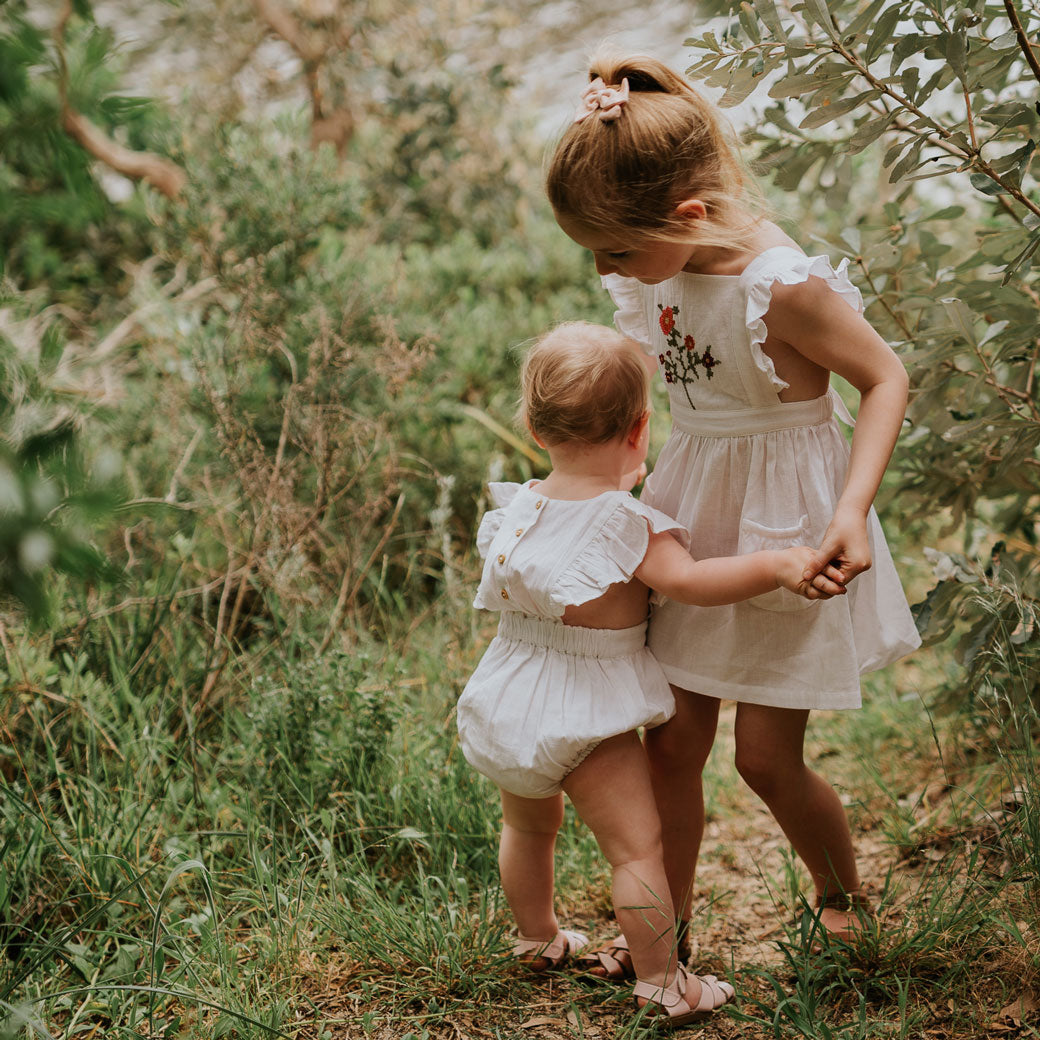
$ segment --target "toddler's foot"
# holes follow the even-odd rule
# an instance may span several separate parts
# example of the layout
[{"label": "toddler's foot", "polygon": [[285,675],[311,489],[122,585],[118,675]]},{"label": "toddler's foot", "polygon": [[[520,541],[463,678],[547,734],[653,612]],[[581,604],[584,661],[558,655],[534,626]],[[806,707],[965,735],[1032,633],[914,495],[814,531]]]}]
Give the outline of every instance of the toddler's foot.
[{"label": "toddler's foot", "polygon": [[513,947],[513,956],[531,971],[538,973],[559,968],[564,964],[569,957],[581,952],[588,944],[587,937],[575,931],[561,930],[551,939],[529,939],[519,936]]},{"label": "toddler's foot", "polygon": [[718,980],[715,976],[698,976],[689,972],[680,964],[670,985],[663,987],[638,980],[634,988],[634,996],[637,1008],[647,1008],[645,1015],[652,1017],[655,1023],[666,1028],[673,1028],[706,1018],[733,999],[736,992],[728,982]]}]

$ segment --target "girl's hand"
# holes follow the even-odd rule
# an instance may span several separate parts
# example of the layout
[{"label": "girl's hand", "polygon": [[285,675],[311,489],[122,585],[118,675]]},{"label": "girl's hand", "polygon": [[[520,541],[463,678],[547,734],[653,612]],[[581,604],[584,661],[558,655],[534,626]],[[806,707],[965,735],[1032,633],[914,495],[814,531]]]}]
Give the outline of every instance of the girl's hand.
[{"label": "girl's hand", "polygon": [[820,546],[812,555],[812,559],[805,567],[802,577],[810,582],[829,566],[836,569],[843,584],[847,585],[855,576],[871,568],[872,560],[867,530],[867,512],[839,504]]},{"label": "girl's hand", "polygon": [[647,474],[647,466],[644,462],[635,470],[623,476],[619,486],[619,490],[626,491],[630,491],[644,480]]},{"label": "girl's hand", "polygon": [[776,578],[779,587],[785,588],[810,600],[827,599],[846,593],[845,585],[840,569],[828,563],[807,578],[817,554],[811,548],[804,546],[797,546],[778,551]]}]

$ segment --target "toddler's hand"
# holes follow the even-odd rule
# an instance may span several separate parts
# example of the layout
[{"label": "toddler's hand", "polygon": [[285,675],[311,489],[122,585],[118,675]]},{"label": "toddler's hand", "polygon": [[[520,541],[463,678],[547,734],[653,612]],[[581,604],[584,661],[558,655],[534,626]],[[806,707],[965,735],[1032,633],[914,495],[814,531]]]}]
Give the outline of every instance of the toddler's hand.
[{"label": "toddler's hand", "polygon": [[835,568],[840,573],[842,583],[846,585],[856,576],[871,567],[872,561],[867,528],[867,516],[863,511],[839,505],[819,547],[813,554],[810,562],[803,571],[803,579],[811,581],[828,566]]},{"label": "toddler's hand", "polygon": [[806,579],[805,574],[815,571],[814,563],[816,554],[811,548],[804,546],[797,546],[778,551],[780,559],[777,571],[777,581],[780,586],[811,600],[826,599],[845,594],[846,590],[842,572],[838,567],[828,563],[817,573],[813,573]]}]

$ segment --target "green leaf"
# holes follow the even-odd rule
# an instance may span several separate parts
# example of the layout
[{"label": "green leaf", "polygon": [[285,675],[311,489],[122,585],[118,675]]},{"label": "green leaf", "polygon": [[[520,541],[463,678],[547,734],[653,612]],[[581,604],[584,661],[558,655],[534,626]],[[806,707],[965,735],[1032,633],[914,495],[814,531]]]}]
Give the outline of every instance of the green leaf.
[{"label": "green leaf", "polygon": [[1007,190],[985,173],[976,172],[970,175],[970,182],[975,189],[988,196],[995,196],[1003,194],[1007,194]]},{"label": "green leaf", "polygon": [[871,64],[883,50],[887,50],[891,40],[891,35],[903,13],[901,4],[894,4],[885,10],[878,19],[864,54],[864,60],[867,65]]},{"label": "green leaf", "polygon": [[741,25],[745,33],[752,43],[757,44],[761,42],[761,36],[754,8],[751,3],[746,0],[741,3],[738,17]]},{"label": "green leaf", "polygon": [[781,23],[781,19],[772,0],[754,0],[754,6],[759,18],[767,27],[775,38],[782,42],[787,42],[787,35]]},{"label": "green leaf", "polygon": [[802,4],[794,10],[804,10],[810,21],[824,30],[831,39],[838,40],[838,35],[834,26],[832,16],[827,4],[822,0],[803,0]]},{"label": "green leaf", "polygon": [[867,5],[848,26],[844,32],[845,37],[855,37],[866,31],[875,20],[890,0],[873,0],[873,2]]},{"label": "green leaf", "polygon": [[1033,235],[1019,254],[1011,260],[1005,269],[1001,284],[1005,285],[1025,266],[1029,263],[1040,245],[1040,232]]},{"label": "green leaf", "polygon": [[966,36],[958,31],[952,33],[944,34],[939,38],[945,43],[945,54],[950,67],[961,81],[967,80],[967,56],[968,46]]},{"label": "green leaf", "polygon": [[908,34],[900,39],[893,47],[891,73],[895,74],[904,61],[911,55],[923,50],[928,44],[929,38],[920,34]]},{"label": "green leaf", "polygon": [[813,108],[800,123],[799,127],[803,129],[811,129],[823,125],[848,113],[879,96],[879,91],[872,89],[859,94]]}]

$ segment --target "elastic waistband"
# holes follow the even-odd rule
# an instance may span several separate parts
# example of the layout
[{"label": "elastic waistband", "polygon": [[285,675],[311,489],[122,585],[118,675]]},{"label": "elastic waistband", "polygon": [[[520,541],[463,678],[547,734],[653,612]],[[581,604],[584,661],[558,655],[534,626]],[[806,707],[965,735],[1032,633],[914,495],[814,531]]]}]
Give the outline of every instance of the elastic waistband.
[{"label": "elastic waistband", "polygon": [[711,437],[731,437],[765,433],[805,426],[817,425],[829,420],[835,409],[834,397],[830,393],[806,401],[782,403],[755,408],[727,410],[708,410],[694,409],[673,399],[670,406],[674,426],[686,433]]},{"label": "elastic waistband", "polygon": [[634,627],[622,629],[596,629],[562,624],[562,622],[527,616],[514,611],[506,611],[500,618],[498,633],[499,637],[549,648],[562,652],[581,656],[608,658],[628,656],[643,648],[646,642],[646,622]]}]

